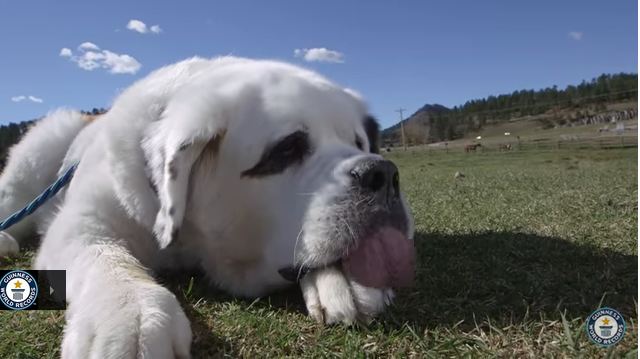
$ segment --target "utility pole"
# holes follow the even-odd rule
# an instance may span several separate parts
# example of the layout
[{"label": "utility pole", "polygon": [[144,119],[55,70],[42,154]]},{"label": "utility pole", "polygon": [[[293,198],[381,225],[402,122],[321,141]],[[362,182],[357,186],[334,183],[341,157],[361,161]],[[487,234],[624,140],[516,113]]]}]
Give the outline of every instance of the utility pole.
[{"label": "utility pole", "polygon": [[400,108],[396,110],[400,115],[400,123],[402,140],[404,151],[408,150],[407,149],[405,134],[404,126],[403,121],[403,112],[407,110],[406,109]]}]

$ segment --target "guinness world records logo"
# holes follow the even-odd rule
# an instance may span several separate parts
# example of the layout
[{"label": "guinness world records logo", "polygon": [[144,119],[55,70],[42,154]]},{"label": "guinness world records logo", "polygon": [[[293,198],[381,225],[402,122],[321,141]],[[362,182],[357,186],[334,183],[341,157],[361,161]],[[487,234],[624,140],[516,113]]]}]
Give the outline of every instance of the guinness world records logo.
[{"label": "guinness world records logo", "polygon": [[23,310],[33,305],[36,301],[38,293],[38,288],[36,280],[30,273],[20,270],[15,270],[4,275],[0,281],[0,301],[8,308],[14,310]]},{"label": "guinness world records logo", "polygon": [[604,307],[596,310],[587,318],[586,327],[587,335],[591,341],[598,345],[606,347],[616,344],[621,341],[624,336],[626,328],[625,322],[621,314],[613,308]]}]

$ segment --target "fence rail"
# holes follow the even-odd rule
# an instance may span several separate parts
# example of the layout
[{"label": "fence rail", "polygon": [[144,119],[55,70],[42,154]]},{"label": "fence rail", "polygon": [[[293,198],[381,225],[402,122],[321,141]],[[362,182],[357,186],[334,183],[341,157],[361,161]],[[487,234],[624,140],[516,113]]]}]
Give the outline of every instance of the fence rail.
[{"label": "fence rail", "polygon": [[[466,152],[473,153],[496,152],[523,151],[570,149],[580,150],[583,149],[611,149],[634,148],[638,147],[638,136],[625,136],[615,135],[613,136],[604,136],[582,139],[546,139],[548,138],[505,142],[503,143],[485,143],[478,141],[482,145],[473,150],[467,151],[464,144],[455,144],[445,145],[441,144],[435,145],[428,145],[412,146],[408,148],[411,150],[422,150],[430,152]],[[401,147],[394,147],[392,151],[402,151]]]}]

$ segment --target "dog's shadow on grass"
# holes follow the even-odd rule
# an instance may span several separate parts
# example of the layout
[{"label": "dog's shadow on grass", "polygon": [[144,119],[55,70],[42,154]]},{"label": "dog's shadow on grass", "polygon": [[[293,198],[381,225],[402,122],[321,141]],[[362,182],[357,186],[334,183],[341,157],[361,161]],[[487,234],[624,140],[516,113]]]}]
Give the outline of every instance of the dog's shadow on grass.
[{"label": "dog's shadow on grass", "polygon": [[[477,325],[484,326],[488,322],[498,327],[530,320],[540,320],[540,315],[549,320],[558,320],[565,311],[568,317],[585,317],[600,306],[608,306],[620,310],[625,317],[636,317],[635,304],[637,289],[637,256],[623,254],[607,249],[576,244],[566,240],[523,233],[491,232],[463,235],[452,235],[418,232],[415,239],[418,260],[415,287],[400,291],[392,308],[380,318],[379,323],[392,330],[408,325],[419,331],[437,327],[472,329]],[[305,307],[298,287],[256,300],[238,300],[248,307],[269,308],[295,313],[305,313]],[[185,304],[187,314],[191,320],[196,338],[201,332],[203,341],[210,341],[210,318]],[[196,296],[216,302],[239,301],[204,284],[206,280],[196,273]],[[185,292],[187,286],[184,273],[173,280],[173,289]],[[206,343],[205,347],[232,349],[230,343],[215,337],[216,344]]]},{"label": "dog's shadow on grass", "polygon": [[547,319],[560,319],[560,313],[566,312],[568,316],[586,317],[601,305],[618,309],[627,317],[636,317],[635,304],[637,292],[637,255],[626,255],[611,250],[577,244],[561,239],[521,233],[495,232],[486,232],[472,235],[451,235],[432,233],[416,233],[418,260],[416,287],[400,292],[393,309],[386,316],[394,324],[408,324],[421,329],[455,325],[470,327],[489,321],[499,326],[513,324],[530,319],[540,320],[541,313]]}]

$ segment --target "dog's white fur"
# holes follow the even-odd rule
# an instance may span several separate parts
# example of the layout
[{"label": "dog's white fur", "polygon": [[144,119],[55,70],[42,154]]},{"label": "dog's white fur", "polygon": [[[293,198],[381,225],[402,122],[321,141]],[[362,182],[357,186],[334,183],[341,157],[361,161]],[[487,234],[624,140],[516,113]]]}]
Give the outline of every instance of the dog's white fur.
[{"label": "dog's white fur", "polygon": [[[36,269],[66,269],[68,309],[62,356],[66,358],[141,357],[157,358],[188,357],[192,333],[188,321],[174,295],[154,281],[149,271],[167,267],[201,266],[217,285],[236,295],[259,296],[289,284],[277,270],[293,264],[296,244],[303,245],[316,262],[335,260],[313,250],[313,241],[328,240],[314,237],[316,223],[309,223],[309,213],[320,214],[323,194],[344,190],[344,173],[336,173],[346,163],[362,157],[378,157],[365,150],[370,146],[362,123],[367,109],[357,95],[334,85],[314,73],[283,63],[230,58],[208,60],[196,58],[157,70],[122,93],[107,114],[90,123],[75,111],[59,110],[39,121],[13,150],[0,181],[0,217],[5,217],[29,201],[71,164],[80,163],[67,190],[54,201],[0,236],[0,255],[17,251],[14,237],[19,240],[35,228],[44,236],[34,264]],[[352,322],[357,318],[375,316],[394,298],[391,289],[366,288],[349,279],[339,268],[330,266],[306,275],[300,283],[310,315],[323,323]],[[254,166],[269,143],[296,130],[307,130],[314,147],[312,158],[282,174],[260,178],[242,178],[239,173]],[[364,152],[354,146],[355,135],[364,141]],[[157,195],[149,184],[149,178],[157,189]]]}]

